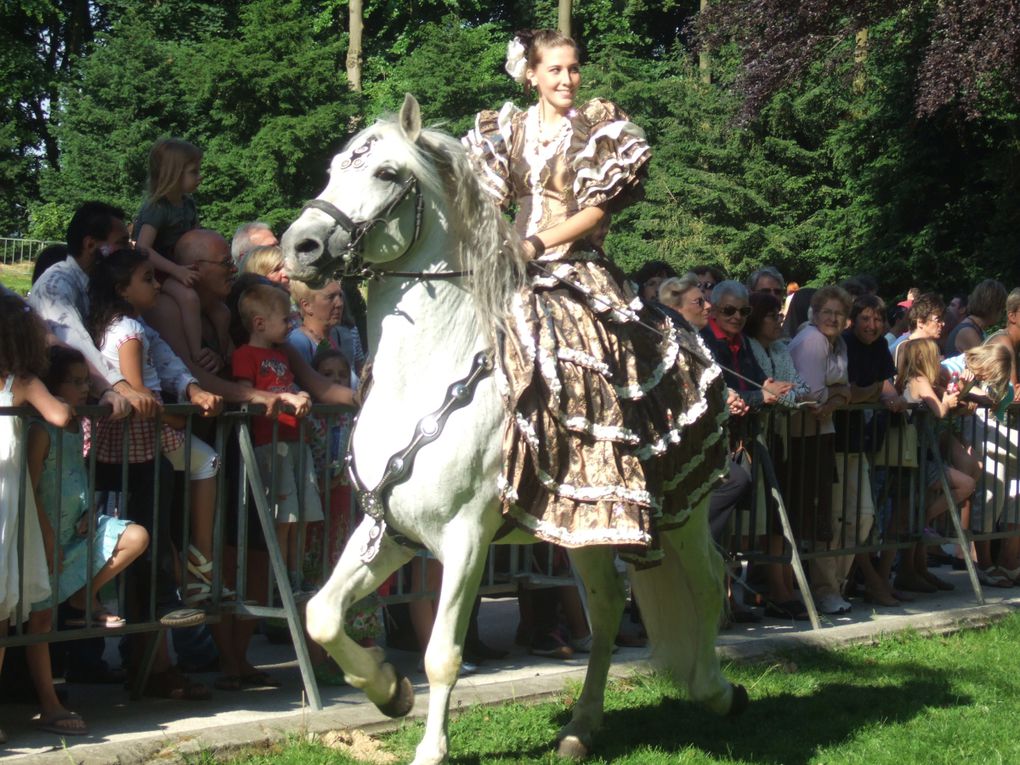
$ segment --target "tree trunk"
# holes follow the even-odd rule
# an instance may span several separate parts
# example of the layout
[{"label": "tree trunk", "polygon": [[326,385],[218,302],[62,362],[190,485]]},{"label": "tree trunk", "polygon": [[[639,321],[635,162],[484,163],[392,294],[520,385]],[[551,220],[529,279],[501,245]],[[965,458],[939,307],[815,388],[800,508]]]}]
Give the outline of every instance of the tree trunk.
[{"label": "tree trunk", "polygon": [[572,0],[558,0],[558,29],[560,33],[566,36],[571,36],[571,22]]},{"label": "tree trunk", "polygon": [[[699,68],[702,81],[706,83],[711,83],[711,60],[710,55],[703,43],[699,54]],[[709,0],[700,0],[699,11],[703,12],[708,8]]]},{"label": "tree trunk", "polygon": [[363,5],[362,0],[349,0],[349,45],[346,62],[346,68],[349,88],[359,93],[362,89],[362,47],[363,25]]},{"label": "tree trunk", "polygon": [[864,94],[866,87],[866,75],[865,66],[867,62],[868,52],[869,31],[868,27],[864,27],[856,33],[855,40],[854,61],[855,71],[853,81],[853,87],[856,94]]}]

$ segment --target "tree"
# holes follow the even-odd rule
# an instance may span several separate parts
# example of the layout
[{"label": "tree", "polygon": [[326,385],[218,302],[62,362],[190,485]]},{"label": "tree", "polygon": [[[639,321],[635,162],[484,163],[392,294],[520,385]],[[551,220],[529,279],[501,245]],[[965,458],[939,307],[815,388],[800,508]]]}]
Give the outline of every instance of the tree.
[{"label": "tree", "polygon": [[572,0],[558,0],[558,19],[557,28],[562,34],[568,37],[571,35],[571,22]]},{"label": "tree", "polygon": [[349,87],[355,91],[362,91],[362,46],[363,24],[363,9],[362,0],[349,0],[349,41],[347,57],[347,74]]}]

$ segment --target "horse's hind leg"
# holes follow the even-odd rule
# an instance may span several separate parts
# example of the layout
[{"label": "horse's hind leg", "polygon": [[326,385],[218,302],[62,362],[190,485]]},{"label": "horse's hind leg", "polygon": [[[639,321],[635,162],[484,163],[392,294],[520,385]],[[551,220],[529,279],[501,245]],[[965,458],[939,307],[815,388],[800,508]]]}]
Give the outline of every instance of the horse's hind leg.
[{"label": "horse's hind leg", "polygon": [[607,547],[588,547],[570,550],[570,558],[586,589],[592,632],[592,643],[584,685],[579,698],[574,707],[572,719],[559,733],[559,756],[580,759],[587,757],[592,745],[592,735],[602,722],[605,689],[615,639],[620,623],[625,601],[624,583],[614,564],[612,549]]},{"label": "horse's hind leg", "polygon": [[665,557],[660,565],[646,570],[632,572],[631,578],[653,649],[653,661],[686,688],[691,698],[719,714],[734,714],[742,711],[747,702],[746,691],[740,686],[732,686],[723,675],[714,647],[725,597],[723,561],[711,538],[708,528],[708,509],[706,500],[696,507],[683,527],[661,533],[661,542]]},{"label": "horse's hind leg", "polygon": [[366,517],[353,534],[327,583],[307,604],[307,631],[314,640],[322,645],[343,669],[347,683],[363,690],[372,702],[386,714],[393,717],[407,715],[413,704],[413,691],[408,680],[400,675],[389,663],[382,663],[379,649],[365,649],[347,635],[344,628],[345,614],[352,605],[375,590],[394,571],[412,557],[412,552],[399,546],[384,534],[378,555],[369,563],[363,563],[360,558],[361,545],[367,540],[372,520]]},{"label": "horse's hind leg", "polygon": [[445,533],[441,553],[443,569],[440,595],[437,605],[436,616],[424,661],[429,683],[429,706],[425,732],[418,746],[412,765],[436,765],[446,761],[448,750],[448,721],[450,696],[460,669],[467,626],[484,567],[489,542],[495,529],[462,528],[456,531],[448,526]]}]

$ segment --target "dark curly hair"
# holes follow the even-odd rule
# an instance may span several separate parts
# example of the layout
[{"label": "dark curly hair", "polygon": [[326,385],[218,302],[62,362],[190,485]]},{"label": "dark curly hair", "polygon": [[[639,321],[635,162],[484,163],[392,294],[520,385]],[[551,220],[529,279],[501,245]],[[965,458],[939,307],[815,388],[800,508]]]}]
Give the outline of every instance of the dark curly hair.
[{"label": "dark curly hair", "polygon": [[12,375],[20,377],[31,376],[44,377],[49,366],[45,326],[42,321],[19,296],[7,293],[0,293],[0,373],[5,377]]},{"label": "dark curly hair", "polygon": [[147,255],[135,249],[123,248],[98,258],[90,276],[89,287],[89,297],[90,311],[87,326],[97,347],[101,347],[104,335],[112,323],[124,316],[133,313],[133,307],[119,293],[128,286],[135,271],[148,260]]},{"label": "dark curly hair", "polygon": [[50,392],[55,394],[60,385],[67,381],[70,368],[75,364],[87,364],[85,357],[79,350],[64,346],[54,345],[49,348],[49,368],[43,380]]}]

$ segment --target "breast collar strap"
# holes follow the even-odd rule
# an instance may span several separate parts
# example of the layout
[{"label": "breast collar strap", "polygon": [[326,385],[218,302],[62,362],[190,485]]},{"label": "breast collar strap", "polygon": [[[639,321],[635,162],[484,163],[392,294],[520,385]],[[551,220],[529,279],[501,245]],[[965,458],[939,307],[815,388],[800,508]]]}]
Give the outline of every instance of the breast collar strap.
[{"label": "breast collar strap", "polygon": [[[451,413],[466,406],[472,401],[479,382],[493,372],[495,355],[489,350],[479,352],[474,356],[471,368],[467,376],[451,384],[441,406],[418,421],[410,441],[406,447],[389,458],[382,477],[374,488],[368,489],[358,474],[355,463],[353,449],[349,450],[346,460],[355,495],[361,508],[375,523],[369,532],[369,538],[360,551],[362,561],[369,564],[379,551],[383,533],[387,531],[386,517],[388,492],[393,486],[406,480],[411,474],[415,457],[422,447],[434,441],[440,436]],[[401,545],[418,549],[421,545],[389,529],[392,537]],[[352,429],[350,444],[354,442],[354,433]]]}]

